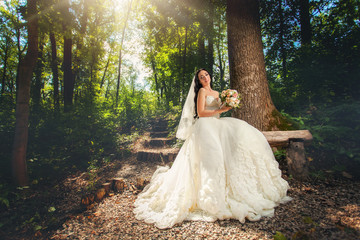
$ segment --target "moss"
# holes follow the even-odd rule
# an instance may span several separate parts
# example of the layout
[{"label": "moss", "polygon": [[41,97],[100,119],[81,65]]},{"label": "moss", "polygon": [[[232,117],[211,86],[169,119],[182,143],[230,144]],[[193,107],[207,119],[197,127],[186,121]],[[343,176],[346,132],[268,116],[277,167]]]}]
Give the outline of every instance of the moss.
[{"label": "moss", "polygon": [[292,120],[284,116],[278,111],[275,109],[271,112],[272,118],[269,125],[268,130],[272,130],[276,129],[285,131],[286,130],[296,130],[300,128],[299,124]]}]

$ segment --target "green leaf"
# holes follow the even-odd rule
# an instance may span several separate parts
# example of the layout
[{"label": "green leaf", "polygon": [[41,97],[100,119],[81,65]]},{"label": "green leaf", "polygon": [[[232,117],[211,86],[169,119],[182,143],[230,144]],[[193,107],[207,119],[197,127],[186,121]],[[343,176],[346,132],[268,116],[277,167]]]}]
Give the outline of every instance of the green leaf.
[{"label": "green leaf", "polygon": [[276,234],[272,237],[274,237],[274,240],[287,240],[287,239],[281,232],[277,231],[276,230]]},{"label": "green leaf", "polygon": [[9,205],[9,200],[5,198],[0,197],[0,202],[7,206],[9,209],[10,203]]},{"label": "green leaf", "polygon": [[34,227],[34,231],[38,231],[42,229],[42,226],[38,225],[35,225]]},{"label": "green leaf", "polygon": [[56,210],[56,208],[52,206],[53,207],[49,207],[48,212],[55,212]]}]

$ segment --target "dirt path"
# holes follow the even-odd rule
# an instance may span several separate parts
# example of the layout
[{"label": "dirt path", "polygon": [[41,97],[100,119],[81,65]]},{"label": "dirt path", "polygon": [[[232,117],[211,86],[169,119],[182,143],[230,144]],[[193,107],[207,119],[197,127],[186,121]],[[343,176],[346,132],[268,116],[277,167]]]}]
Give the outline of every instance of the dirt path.
[{"label": "dirt path", "polygon": [[[104,200],[93,208],[75,216],[65,221],[61,228],[48,236],[53,239],[272,239],[277,230],[287,237],[295,239],[360,239],[360,202],[359,183],[354,183],[334,180],[330,182],[319,182],[303,184],[298,182],[290,181],[291,188],[289,194],[294,200],[286,204],[277,207],[273,218],[264,218],[257,222],[247,222],[243,224],[235,220],[217,221],[213,223],[199,222],[184,222],[170,229],[160,230],[153,226],[135,219],[132,210],[136,195],[127,190],[122,194],[117,194]],[[138,160],[134,159],[123,165],[118,174],[123,176],[129,176],[128,181],[137,177],[150,177],[155,168],[155,164],[146,163],[139,165]]]},{"label": "dirt path", "polygon": [[[153,226],[135,219],[132,210],[136,195],[127,188],[123,193],[113,193],[102,201],[93,205],[88,210],[83,210],[80,205],[81,192],[89,183],[89,176],[85,173],[80,173],[64,180],[58,187],[50,204],[56,208],[54,216],[58,221],[50,227],[35,231],[24,228],[20,231],[12,230],[3,234],[5,239],[273,239],[276,233],[280,232],[290,239],[360,239],[360,183],[347,180],[313,180],[304,184],[291,179],[289,181],[290,187],[289,194],[293,199],[290,203],[278,206],[275,210],[275,216],[271,218],[263,218],[257,222],[247,222],[243,224],[236,220],[217,221],[213,223],[187,221],[177,225],[170,229],[160,230]],[[114,177],[123,177],[127,185],[136,182],[137,178],[150,179],[157,166],[166,164],[166,154],[178,151],[164,146],[149,147],[153,144],[162,144],[149,141],[158,138],[166,138],[166,136],[156,136],[150,132],[144,135],[134,146],[134,154],[126,159],[114,161],[110,164],[97,171],[98,182],[100,183]],[[164,155],[160,158],[156,158],[136,155],[137,152],[151,149],[155,152]],[[49,219],[43,219],[43,224],[49,224]],[[163,129],[155,129],[159,132],[164,132]]]}]

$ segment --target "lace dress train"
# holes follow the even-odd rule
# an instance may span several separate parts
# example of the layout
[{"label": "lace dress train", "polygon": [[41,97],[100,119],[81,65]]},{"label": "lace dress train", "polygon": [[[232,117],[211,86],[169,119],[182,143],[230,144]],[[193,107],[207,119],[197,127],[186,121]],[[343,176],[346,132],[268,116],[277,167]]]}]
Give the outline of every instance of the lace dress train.
[{"label": "lace dress train", "polygon": [[[154,173],[150,182],[140,194],[135,202],[134,212],[137,219],[154,224],[159,228],[170,228],[175,224],[187,220],[213,221],[232,218],[244,223],[246,219],[254,222],[264,216],[272,216],[275,208],[278,204],[290,200],[286,195],[289,185],[281,176],[278,164],[267,141],[261,132],[244,121],[233,118],[221,118],[215,117],[203,117],[196,120],[191,134],[184,143],[177,156],[171,168],[167,167],[159,167]],[[219,108],[219,101],[212,97],[206,97],[206,109]]]}]

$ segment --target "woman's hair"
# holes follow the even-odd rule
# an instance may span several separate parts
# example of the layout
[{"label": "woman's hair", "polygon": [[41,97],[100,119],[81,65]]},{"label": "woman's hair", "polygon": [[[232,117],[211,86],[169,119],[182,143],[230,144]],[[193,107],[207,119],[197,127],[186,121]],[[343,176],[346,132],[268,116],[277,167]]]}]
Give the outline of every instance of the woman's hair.
[{"label": "woman's hair", "polygon": [[197,109],[197,99],[198,93],[200,89],[201,87],[202,89],[202,84],[200,82],[199,76],[198,76],[201,70],[202,71],[206,71],[209,75],[211,79],[210,85],[212,88],[212,77],[208,71],[204,68],[200,68],[202,69],[198,69],[195,74],[195,80],[194,78],[195,83],[194,87],[195,95],[194,99],[195,105],[195,113],[194,118],[198,118]]}]

